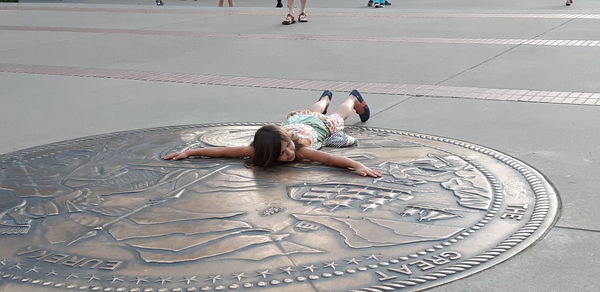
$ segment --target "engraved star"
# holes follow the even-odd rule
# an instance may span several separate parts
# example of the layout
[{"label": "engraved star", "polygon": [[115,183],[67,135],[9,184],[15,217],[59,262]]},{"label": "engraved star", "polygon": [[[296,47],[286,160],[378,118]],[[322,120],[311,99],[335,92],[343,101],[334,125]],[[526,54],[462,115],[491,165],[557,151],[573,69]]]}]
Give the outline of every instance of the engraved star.
[{"label": "engraved star", "polygon": [[72,278],[79,278],[79,274],[77,273],[73,273],[69,274],[66,278],[66,280],[68,280]]},{"label": "engraved star", "polygon": [[310,272],[314,272],[315,269],[318,269],[318,267],[315,267],[315,266],[311,264],[310,266],[304,266],[303,271],[306,270],[310,270]]},{"label": "engraved star", "polygon": [[367,260],[372,259],[374,259],[378,261],[380,259],[376,256],[378,255],[372,254],[371,255],[365,256],[363,256],[367,258]]},{"label": "engraved star", "polygon": [[324,263],[324,268],[328,268],[329,267],[333,269],[334,270],[336,269],[336,265],[338,265],[334,262],[330,262],[332,263]]},{"label": "engraved star", "polygon": [[172,282],[172,278],[171,277],[167,277],[165,278],[161,277],[155,282],[160,282],[161,284],[162,285],[163,285],[168,282]]},{"label": "engraved star", "polygon": [[182,282],[186,282],[187,285],[190,285],[191,282],[197,282],[197,276],[193,276],[191,277],[184,277],[184,280],[183,278]]},{"label": "engraved star", "polygon": [[217,275],[213,276],[209,276],[209,279],[205,280],[208,281],[212,281],[213,284],[220,280],[223,280],[222,275]]},{"label": "engraved star", "polygon": [[33,266],[33,267],[26,271],[26,273],[32,272],[39,273],[39,267],[35,266]]},{"label": "engraved star", "polygon": [[141,277],[137,276],[135,280],[132,281],[137,283],[135,284],[138,285],[142,282],[148,282],[148,281],[147,277]]},{"label": "engraved star", "polygon": [[124,279],[116,276],[112,276],[111,283],[114,284],[116,282],[124,282]]},{"label": "engraved star", "polygon": [[10,267],[9,266],[9,270],[15,268],[21,270],[23,268],[23,264],[19,262],[14,265]]},{"label": "engraved star", "polygon": [[282,269],[283,273],[288,273],[286,274],[291,275],[292,272],[294,272],[296,271],[292,269],[294,268],[287,266],[289,267],[284,268],[280,268],[281,271]]},{"label": "engraved star", "polygon": [[90,282],[94,280],[100,281],[101,279],[93,274],[91,274],[90,276],[89,274],[89,278],[88,282]]},{"label": "engraved star", "polygon": [[234,278],[238,280],[239,281],[240,281],[244,278],[248,278],[247,277],[243,271],[242,273],[236,274],[232,274],[235,276],[231,279],[235,279]]},{"label": "engraved star", "polygon": [[257,273],[264,278],[268,277],[267,276],[267,275],[271,275],[272,274],[268,271],[270,270],[264,270],[266,271],[258,272]]},{"label": "engraved star", "polygon": [[346,259],[346,264],[354,264],[358,265],[358,262],[361,262],[361,260],[358,260],[354,258],[350,258],[352,259]]},{"label": "engraved star", "polygon": [[58,275],[58,274],[53,268],[51,271],[46,274],[46,276],[49,276]]}]

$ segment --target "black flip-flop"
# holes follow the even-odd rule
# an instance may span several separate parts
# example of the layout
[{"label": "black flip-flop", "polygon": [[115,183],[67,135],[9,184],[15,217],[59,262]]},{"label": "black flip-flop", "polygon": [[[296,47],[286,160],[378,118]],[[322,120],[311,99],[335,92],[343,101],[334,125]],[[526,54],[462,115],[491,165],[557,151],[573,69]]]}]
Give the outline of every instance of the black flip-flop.
[{"label": "black flip-flop", "polygon": [[369,119],[370,115],[370,110],[366,102],[360,93],[355,89],[349,94],[351,95],[355,97],[356,97],[359,102],[359,105],[355,106],[354,109],[356,111],[360,118],[361,122],[365,122]]}]

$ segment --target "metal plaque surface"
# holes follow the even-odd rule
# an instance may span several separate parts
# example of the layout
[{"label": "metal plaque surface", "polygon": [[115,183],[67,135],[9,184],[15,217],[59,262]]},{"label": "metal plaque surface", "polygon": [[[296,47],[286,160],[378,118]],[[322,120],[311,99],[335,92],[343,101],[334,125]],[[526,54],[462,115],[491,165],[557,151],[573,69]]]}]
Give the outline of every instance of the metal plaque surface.
[{"label": "metal plaque surface", "polygon": [[0,155],[0,291],[263,291],[413,291],[444,284],[496,265],[523,250],[545,234],[557,218],[559,201],[556,192],[541,174],[521,161],[491,149],[452,139],[401,131],[350,126],[346,132],[359,140],[358,146],[323,149],[328,152],[349,157],[382,171],[381,178],[361,177],[347,170],[310,163],[293,163],[267,170],[250,168],[242,159],[193,158],[181,161],[165,161],[160,158],[170,152],[199,147],[248,145],[260,124],[243,123],[169,127],[121,132],[72,140]]}]

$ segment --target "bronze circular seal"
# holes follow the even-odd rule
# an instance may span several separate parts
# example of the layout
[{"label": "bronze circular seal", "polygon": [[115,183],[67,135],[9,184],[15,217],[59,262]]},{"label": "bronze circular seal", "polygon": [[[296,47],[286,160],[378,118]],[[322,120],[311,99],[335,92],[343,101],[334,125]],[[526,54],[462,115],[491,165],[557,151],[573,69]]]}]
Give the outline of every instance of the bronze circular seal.
[{"label": "bronze circular seal", "polygon": [[230,123],[155,128],[99,135],[36,147],[0,156],[0,288],[37,291],[89,290],[94,291],[197,291],[242,290],[303,291],[375,291],[420,290],[456,280],[495,265],[520,252],[544,235],[557,218],[559,202],[557,193],[543,175],[523,162],[492,149],[453,139],[395,130],[350,126],[346,131],[359,140],[358,146],[324,150],[351,158],[382,171],[381,178],[359,177],[346,170],[316,164],[294,163],[265,170],[248,167],[243,160],[198,158],[181,161],[167,161],[160,159],[164,154],[183,149],[210,146],[248,145],[259,123]]}]

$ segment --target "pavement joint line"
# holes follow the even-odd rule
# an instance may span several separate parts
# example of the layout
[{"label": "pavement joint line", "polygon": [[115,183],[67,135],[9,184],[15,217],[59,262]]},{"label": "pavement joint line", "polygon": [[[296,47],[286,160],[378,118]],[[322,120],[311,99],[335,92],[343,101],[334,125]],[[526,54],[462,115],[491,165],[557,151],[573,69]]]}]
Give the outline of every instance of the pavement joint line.
[{"label": "pavement joint line", "polygon": [[208,85],[247,87],[299,90],[309,90],[320,91],[326,89],[340,91],[350,91],[356,88],[365,93],[376,94],[411,96],[417,97],[454,98],[485,100],[512,101],[535,103],[547,103],[592,106],[600,105],[600,93],[582,92],[541,91],[517,89],[498,89],[442,85],[418,84],[378,83],[346,81],[295,79],[201,74],[142,71],[56,66],[0,63],[0,73],[34,74],[91,78],[102,78],[157,82],[166,82]]},{"label": "pavement joint line", "polygon": [[[418,13],[366,13],[362,12],[358,13],[344,12],[311,12],[311,15],[318,16],[353,18],[523,18],[566,19],[600,19],[600,14],[570,14],[548,13],[432,13],[428,12]],[[14,5],[16,6],[0,6],[0,10],[25,11],[73,12],[96,12],[119,13],[163,14],[203,14],[226,15],[270,16],[281,16],[281,11],[252,11],[242,10],[228,11],[207,9],[203,9],[199,7],[191,7],[186,9],[160,8],[136,8],[92,7],[50,7],[46,6],[38,7],[29,7]]]},{"label": "pavement joint line", "polygon": [[554,47],[558,46],[577,47],[600,47],[600,40],[574,40],[530,39],[486,39],[478,38],[474,39],[464,38],[424,38],[420,37],[416,38],[412,37],[363,37],[320,35],[296,34],[222,34],[181,31],[155,30],[140,29],[92,28],[60,27],[24,26],[16,26],[0,25],[0,30],[11,31],[65,32],[86,33],[99,34],[97,33],[114,34],[149,35],[155,35],[179,37],[215,38],[267,39],[303,41],[338,41],[361,42],[415,43],[438,44],[471,44],[494,45],[508,45],[515,46],[524,45]]},{"label": "pavement joint line", "polygon": [[570,230],[580,231],[589,232],[600,233],[600,230],[597,230],[585,228],[573,227],[569,226],[565,226],[555,225],[554,228]]}]

